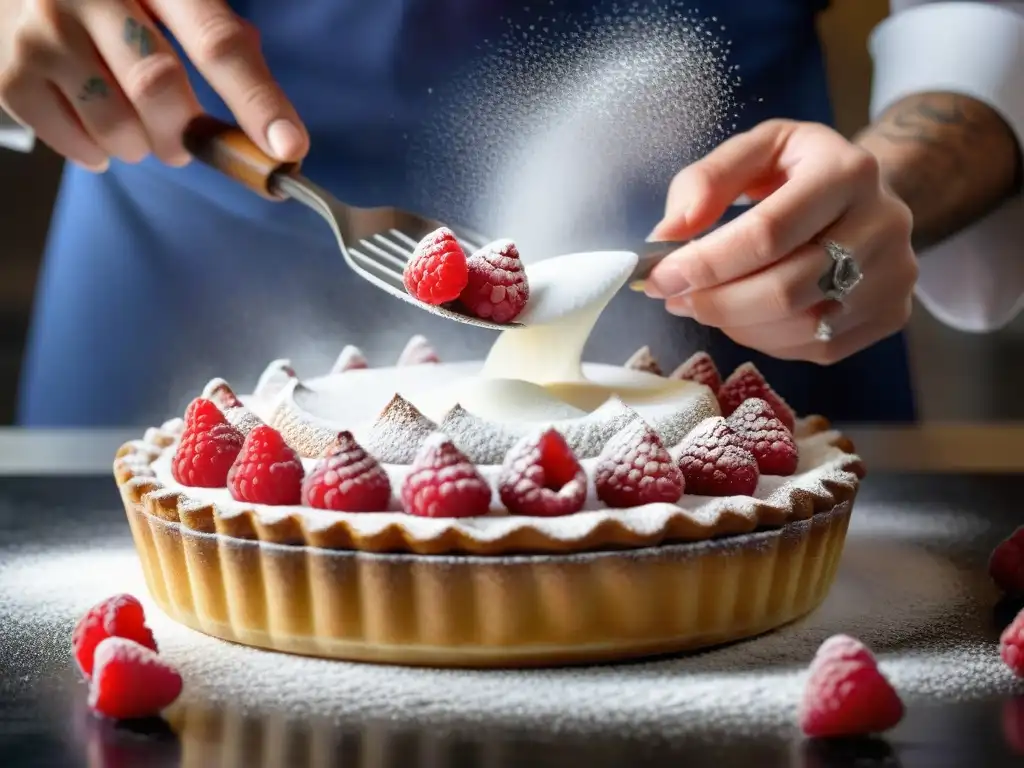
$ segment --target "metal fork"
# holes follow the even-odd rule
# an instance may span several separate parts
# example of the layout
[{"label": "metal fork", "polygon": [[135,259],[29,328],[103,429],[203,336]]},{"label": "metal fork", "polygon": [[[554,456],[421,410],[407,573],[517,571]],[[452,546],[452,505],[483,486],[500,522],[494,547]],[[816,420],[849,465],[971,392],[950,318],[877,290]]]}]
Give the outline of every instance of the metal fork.
[{"label": "metal fork", "polygon": [[[331,226],[345,262],[358,275],[393,296],[436,315],[474,326],[498,330],[522,327],[518,322],[498,323],[478,318],[460,311],[455,305],[437,306],[421,302],[406,291],[403,279],[404,269],[421,238],[443,226],[448,226],[468,254],[477,250],[493,240],[469,229],[392,207],[358,208],[339,201],[327,191],[300,175],[298,163],[282,163],[268,156],[251,141],[241,129],[205,114],[193,120],[185,131],[184,144],[194,157],[264,197],[273,200],[294,199],[315,211]],[[642,280],[660,260],[683,244],[663,242],[638,244],[639,263],[630,280]]]}]

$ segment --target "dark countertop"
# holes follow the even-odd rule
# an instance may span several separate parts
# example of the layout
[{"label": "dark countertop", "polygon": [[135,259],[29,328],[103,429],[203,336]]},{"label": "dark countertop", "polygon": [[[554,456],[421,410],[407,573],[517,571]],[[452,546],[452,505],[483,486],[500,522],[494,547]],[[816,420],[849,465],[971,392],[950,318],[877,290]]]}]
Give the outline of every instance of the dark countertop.
[{"label": "dark countertop", "polygon": [[[108,463],[107,443],[117,444],[121,435],[30,436],[0,431],[0,766],[50,766],[105,768],[125,766],[379,766],[396,767],[593,765],[598,766],[841,766],[966,767],[1024,765],[1024,684],[1016,685],[1008,673],[990,686],[984,681],[966,680],[964,697],[915,696],[903,723],[883,740],[822,745],[803,741],[792,725],[748,723],[750,727],[725,731],[702,727],[698,718],[662,732],[624,722],[593,723],[590,729],[565,730],[560,723],[476,721],[410,716],[407,707],[330,720],[296,716],[270,706],[254,711],[230,700],[207,704],[193,696],[186,710],[168,713],[174,729],[160,720],[128,727],[97,720],[86,710],[85,692],[66,650],[76,614],[34,616],[32,606],[5,593],[4,566],[31,555],[45,569],[46,554],[97,539],[128,545],[130,538],[114,485],[109,476],[89,474]],[[930,451],[926,473],[902,474],[875,472],[864,485],[858,504],[874,515],[891,506],[893,517],[942,513],[964,523],[963,539],[940,539],[918,545],[947,560],[962,574],[969,615],[956,626],[957,642],[971,644],[990,656],[1001,626],[1017,606],[998,606],[983,569],[991,547],[1022,520],[1019,499],[1022,478],[999,456],[987,467],[975,455],[973,475],[939,473],[943,449]],[[914,632],[899,649],[910,656],[945,646],[943,626]],[[882,460],[886,449],[902,438],[866,433],[857,436]],[[81,445],[103,445],[94,462],[82,458]],[[932,440],[963,446],[964,436]],[[1004,430],[1002,441],[1022,445]],[[722,653],[742,652],[742,643]]]}]

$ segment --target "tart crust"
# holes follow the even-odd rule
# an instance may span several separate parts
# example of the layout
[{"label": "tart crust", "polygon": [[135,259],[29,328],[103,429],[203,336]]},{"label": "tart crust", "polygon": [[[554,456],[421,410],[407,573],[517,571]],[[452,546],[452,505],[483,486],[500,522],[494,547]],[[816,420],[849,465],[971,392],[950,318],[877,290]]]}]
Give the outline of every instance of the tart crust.
[{"label": "tart crust", "polygon": [[[823,479],[819,493],[792,488],[785,501],[759,502],[754,516],[723,508],[714,520],[702,522],[682,511],[657,531],[640,532],[610,518],[582,539],[551,539],[524,525],[505,538],[482,541],[451,529],[436,539],[413,539],[399,526],[389,526],[373,536],[357,536],[346,525],[307,529],[299,516],[287,513],[272,518],[248,509],[222,515],[213,505],[194,502],[178,490],[161,487],[150,465],[176,438],[176,427],[165,425],[122,447],[115,462],[115,473],[149,590],[162,609],[180,623],[222,639],[279,651],[360,661],[452,667],[514,667],[564,665],[691,650],[762,634],[808,613],[824,599],[834,579],[863,467],[846,438],[831,432],[828,442],[850,455],[841,472]],[[802,436],[830,431],[827,420],[811,416],[799,424]]]},{"label": "tart crust", "polygon": [[128,517],[149,590],[164,612],[184,625],[222,639],[278,651],[359,661],[446,667],[523,667],[592,662],[689,650],[762,634],[808,613],[822,601],[831,586],[842,551],[852,506],[851,500],[777,529],[701,542],[579,554],[492,557],[383,554],[287,546],[202,532],[159,517],[125,497]]}]

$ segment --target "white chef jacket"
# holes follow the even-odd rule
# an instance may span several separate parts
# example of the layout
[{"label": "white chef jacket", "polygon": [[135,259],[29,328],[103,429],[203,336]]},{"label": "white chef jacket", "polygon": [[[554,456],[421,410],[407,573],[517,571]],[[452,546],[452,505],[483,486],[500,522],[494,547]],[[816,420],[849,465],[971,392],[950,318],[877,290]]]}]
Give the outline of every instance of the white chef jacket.
[{"label": "white chef jacket", "polygon": [[[1024,147],[1024,2],[1017,0],[961,2],[929,2],[925,0],[891,0],[892,15],[875,28],[869,44],[875,67],[870,113],[876,118],[898,100],[915,93],[940,91],[960,93],[986,103],[1002,115]],[[964,331],[983,332],[999,329],[1012,321],[1024,306],[1024,195],[1019,194],[985,218],[922,254],[917,295],[923,305],[945,324]]]}]

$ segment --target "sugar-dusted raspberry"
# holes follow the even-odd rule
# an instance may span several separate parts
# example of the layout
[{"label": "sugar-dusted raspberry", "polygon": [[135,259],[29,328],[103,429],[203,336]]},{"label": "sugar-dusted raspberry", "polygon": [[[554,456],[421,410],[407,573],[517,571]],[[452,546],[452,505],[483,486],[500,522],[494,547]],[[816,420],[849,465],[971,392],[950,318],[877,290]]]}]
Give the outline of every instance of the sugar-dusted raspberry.
[{"label": "sugar-dusted raspberry", "polygon": [[404,284],[410,295],[427,304],[438,305],[457,299],[469,282],[469,272],[466,255],[451,229],[442,227],[424,237],[416,247],[404,271]]},{"label": "sugar-dusted raspberry", "polygon": [[792,432],[795,427],[795,413],[780,395],[774,391],[757,368],[751,363],[744,363],[736,368],[734,372],[723,382],[717,394],[723,416],[730,416],[746,399],[757,398],[766,401],[777,418]]},{"label": "sugar-dusted raspberry", "polygon": [[811,664],[812,669],[825,663],[842,662],[854,662],[872,665],[878,664],[875,657],[867,647],[859,640],[848,635],[838,634],[826,639],[819,647]]},{"label": "sugar-dusted raspberry", "polygon": [[92,676],[95,648],[106,638],[115,636],[134,641],[156,652],[157,645],[152,633],[146,624],[144,610],[140,602],[133,595],[117,594],[95,605],[79,620],[72,634],[72,646],[75,659],[84,676],[88,679]]},{"label": "sugar-dusted raspberry", "polygon": [[341,352],[330,371],[332,375],[341,373],[351,370],[368,369],[368,362],[361,349],[353,345],[346,345]]},{"label": "sugar-dusted raspberry", "polygon": [[423,335],[418,334],[411,337],[403,349],[396,363],[400,367],[427,364],[435,364],[440,362],[439,356],[435,349]]},{"label": "sugar-dusted raspberry", "polygon": [[683,443],[679,464],[685,478],[687,493],[708,496],[751,495],[755,492],[759,477],[757,461],[741,444],[740,439],[722,417],[711,417],[703,421],[689,433]]},{"label": "sugar-dusted raspberry", "polygon": [[243,447],[228,473],[227,484],[233,498],[239,501],[271,505],[300,504],[304,470],[301,461],[295,452],[285,441],[279,432],[269,426],[261,425],[253,430],[245,439]]},{"label": "sugar-dusted raspberry", "polygon": [[561,433],[549,428],[538,435],[530,435],[521,439],[506,455],[498,481],[500,499],[511,514],[549,517],[575,513],[582,509],[587,493],[587,476]]},{"label": "sugar-dusted raspberry", "polygon": [[721,376],[711,356],[707,352],[701,351],[694,354],[680,365],[669,375],[669,379],[688,380],[708,387],[713,393],[717,394],[722,384]]},{"label": "sugar-dusted raspberry", "polygon": [[642,346],[624,363],[624,367],[634,370],[642,371],[659,376],[663,376],[663,372],[657,360],[653,355],[648,346]]},{"label": "sugar-dusted raspberry", "polygon": [[660,502],[673,503],[679,500],[684,490],[684,478],[656,433],[643,420],[636,418],[609,439],[598,458],[595,471],[595,484],[598,498],[608,506],[614,508],[625,508]]},{"label": "sugar-dusted raspberry", "polygon": [[875,660],[866,648],[858,649],[850,642],[852,637],[839,641],[825,641],[833,647],[820,650],[811,666],[799,712],[800,727],[806,736],[823,738],[862,736],[884,732],[896,726],[903,717],[904,707],[897,693],[879,669]]},{"label": "sugar-dusted raspberry", "polygon": [[302,489],[303,503],[314,508],[348,512],[364,512],[383,511],[388,508],[391,497],[391,488],[388,476],[381,465],[357,443],[350,432],[345,431],[339,434],[334,444],[327,449],[323,458],[305,478]]},{"label": "sugar-dusted raspberry", "polygon": [[156,716],[178,698],[182,689],[182,678],[176,669],[151,650],[131,640],[119,637],[110,637],[100,642],[95,651],[93,675],[89,689],[88,706],[99,714],[116,719],[137,719]]},{"label": "sugar-dusted raspberry", "polygon": [[515,244],[510,240],[498,240],[487,245],[472,255],[467,262],[469,280],[459,296],[460,302],[473,316],[499,323],[508,323],[515,319],[525,307],[529,298],[530,291],[526,273]]},{"label": "sugar-dusted raspberry", "polygon": [[491,488],[473,465],[454,445],[449,438],[442,433],[437,432],[429,436],[422,444],[402,485],[401,495],[404,508],[407,513],[423,517],[450,518],[484,516],[489,510],[492,494]]},{"label": "sugar-dusted raspberry", "polygon": [[727,423],[734,431],[739,439],[739,444],[754,456],[761,474],[785,476],[791,475],[797,470],[799,455],[798,447],[791,433],[775,415],[768,403],[758,398],[748,398],[727,418]]},{"label": "sugar-dusted raspberry", "polygon": [[1014,595],[1024,595],[1024,526],[1021,526],[995,548],[992,553],[989,560],[989,574],[998,587],[1004,592]]},{"label": "sugar-dusted raspberry", "polygon": [[1022,610],[1003,632],[1000,638],[1000,652],[1002,660],[1018,677],[1024,677],[1024,610]]},{"label": "sugar-dusted raspberry", "polygon": [[240,431],[229,423],[222,412],[213,401],[203,398],[195,398],[186,410],[185,426],[171,463],[171,473],[175,480],[185,486],[215,488],[226,486],[229,469],[241,450],[244,438]]}]

